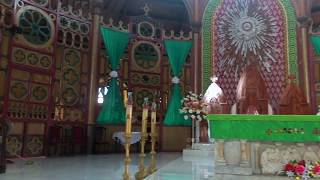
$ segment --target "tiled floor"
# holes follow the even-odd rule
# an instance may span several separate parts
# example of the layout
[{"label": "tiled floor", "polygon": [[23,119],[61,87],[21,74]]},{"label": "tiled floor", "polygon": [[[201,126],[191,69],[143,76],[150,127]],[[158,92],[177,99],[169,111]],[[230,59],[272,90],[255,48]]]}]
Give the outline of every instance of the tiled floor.
[{"label": "tiled floor", "polygon": [[[122,154],[111,154],[109,155],[96,155],[72,157],[46,158],[44,159],[33,159],[34,163],[29,165],[24,161],[20,160],[16,160],[14,164],[9,164],[7,168],[7,173],[0,175],[0,180],[121,180],[124,169],[123,156]],[[288,179],[275,176],[271,177],[261,176],[242,176],[228,175],[214,174],[213,159],[208,157],[209,158],[182,157],[180,153],[158,153],[157,163],[158,171],[145,179],[148,180],[226,180],[267,180]],[[135,179],[133,177],[136,171],[137,173],[139,158],[137,153],[132,156],[132,162],[130,168],[130,172],[133,180]],[[148,155],[144,164],[149,164],[150,157]]]},{"label": "tiled floor", "polygon": [[147,177],[146,180],[289,180],[285,177],[273,176],[241,176],[237,175],[215,174],[214,172],[213,159],[208,157],[203,158],[187,157],[180,157],[161,168],[155,173]]},{"label": "tiled floor", "polygon": [[[113,154],[111,155],[92,155],[88,156],[68,157],[51,158],[41,159],[33,159],[34,164],[27,165],[25,161],[15,160],[15,164],[9,164],[7,167],[7,174],[0,174],[0,180],[121,180],[124,169],[123,154]],[[162,153],[158,155],[158,167],[161,167],[176,159],[182,155],[179,153]],[[132,177],[138,168],[138,154],[134,154],[132,158],[132,162],[130,168],[130,172]],[[149,156],[146,159],[146,164],[149,164]]]}]

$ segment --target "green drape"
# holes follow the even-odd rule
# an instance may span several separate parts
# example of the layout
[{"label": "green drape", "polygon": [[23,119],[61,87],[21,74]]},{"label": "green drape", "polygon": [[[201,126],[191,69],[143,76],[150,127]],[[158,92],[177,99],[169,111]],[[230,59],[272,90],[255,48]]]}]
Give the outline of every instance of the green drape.
[{"label": "green drape", "polygon": [[[103,105],[97,120],[97,124],[125,124],[125,110],[120,90],[119,84],[116,77],[111,77],[111,82],[110,80],[108,91],[104,99]],[[100,28],[101,32],[104,42],[106,48],[106,52],[108,55],[108,61],[111,67],[111,70],[114,71],[118,70],[120,66],[120,59],[123,54],[126,47],[129,41],[129,33],[122,32],[102,27]]]},{"label": "green drape", "polygon": [[312,35],[311,38],[311,43],[313,44],[314,50],[317,55],[320,55],[320,36],[314,35]]},{"label": "green drape", "polygon": [[[192,43],[189,41],[166,40],[165,40],[165,46],[169,59],[169,60],[173,74],[176,77],[180,77],[182,72],[183,67],[185,63],[187,57],[192,46]],[[174,83],[176,84],[173,84],[171,100],[170,101],[166,115],[164,120],[164,124],[170,126],[191,126],[192,123],[191,120],[185,120],[183,116],[183,114],[181,114],[179,110],[181,107],[181,99],[182,101],[181,89],[180,84]]]}]

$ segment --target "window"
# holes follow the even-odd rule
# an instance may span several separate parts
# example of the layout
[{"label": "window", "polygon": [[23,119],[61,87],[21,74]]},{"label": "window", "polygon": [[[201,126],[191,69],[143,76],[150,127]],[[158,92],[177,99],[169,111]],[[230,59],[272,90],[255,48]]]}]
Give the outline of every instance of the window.
[{"label": "window", "polygon": [[99,87],[98,92],[98,99],[97,100],[98,104],[102,104],[104,101],[104,96],[107,94],[109,86],[108,88],[108,86],[106,87]]}]

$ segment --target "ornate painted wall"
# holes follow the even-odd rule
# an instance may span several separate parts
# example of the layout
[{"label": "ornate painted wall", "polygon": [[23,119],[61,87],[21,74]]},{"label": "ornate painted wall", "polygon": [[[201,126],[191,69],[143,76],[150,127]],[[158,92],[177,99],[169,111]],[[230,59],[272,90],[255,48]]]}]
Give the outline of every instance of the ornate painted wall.
[{"label": "ornate painted wall", "polygon": [[[145,97],[148,97],[150,102],[156,101],[158,105],[157,113],[158,129],[160,133],[159,142],[164,149],[172,148],[172,145],[166,146],[166,142],[169,136],[163,132],[163,121],[167,106],[171,96],[171,69],[164,45],[164,40],[169,39],[192,40],[192,34],[188,32],[180,32],[168,31],[164,25],[146,15],[142,15],[142,16],[130,17],[128,27],[126,25],[114,23],[108,19],[101,22],[102,26],[117,28],[127,28],[132,35],[127,49],[120,62],[121,66],[119,70],[120,83],[122,90],[123,97],[126,102],[126,95],[128,91],[132,91],[134,100],[133,111],[133,122],[136,126],[135,131],[140,131],[139,126],[141,125],[142,113],[142,105]],[[107,65],[108,57],[105,53],[104,46],[100,38],[99,60],[98,58],[99,68],[98,74],[100,91],[98,96],[102,98],[104,93],[106,93],[104,88],[107,84],[109,77],[110,67]],[[193,90],[192,62],[190,56],[189,56],[184,67],[181,79],[182,83],[181,84],[184,92],[191,91]],[[118,128],[110,126],[105,126],[103,130],[104,134],[119,130]],[[100,107],[98,107],[96,112],[98,112]],[[99,151],[104,151],[100,149]]]},{"label": "ornate painted wall", "polygon": [[[1,1],[0,6],[2,14],[0,26],[1,28],[1,54],[0,83],[2,87],[0,92],[3,116],[12,123],[12,129],[7,140],[7,151],[9,156],[36,156],[45,154],[51,145],[51,139],[56,138],[60,141],[66,136],[70,136],[70,146],[77,139],[81,138],[85,139],[86,124],[87,118],[88,77],[90,64],[88,59],[89,53],[90,21],[89,16],[85,14],[80,10],[76,10],[53,1],[43,0],[17,0],[15,1]],[[52,131],[52,127],[58,127],[61,131],[56,134]]]},{"label": "ornate painted wall", "polygon": [[273,0],[269,1],[257,0],[209,0],[203,19],[203,72],[204,90],[209,85],[210,81],[209,77],[214,74],[219,77],[219,83],[225,94],[230,105],[234,104],[236,100],[236,89],[240,75],[246,66],[252,61],[256,61],[259,65],[262,75],[266,82],[271,104],[275,107],[285,87],[289,74],[292,74],[299,78],[297,63],[296,30],[295,12],[291,4],[290,0]]}]

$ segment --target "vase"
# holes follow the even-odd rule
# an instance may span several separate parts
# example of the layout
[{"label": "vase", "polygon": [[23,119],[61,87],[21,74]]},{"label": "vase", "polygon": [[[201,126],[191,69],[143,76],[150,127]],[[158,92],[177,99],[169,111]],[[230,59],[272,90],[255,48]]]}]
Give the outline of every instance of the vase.
[{"label": "vase", "polygon": [[200,121],[200,143],[207,143],[209,142],[208,131],[208,122],[207,120],[204,120]]}]

